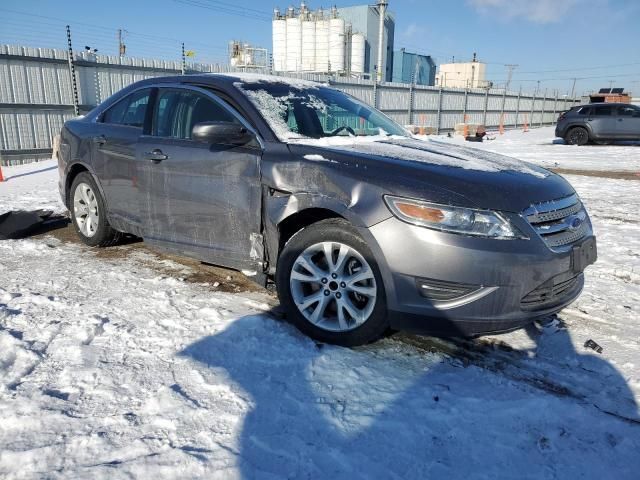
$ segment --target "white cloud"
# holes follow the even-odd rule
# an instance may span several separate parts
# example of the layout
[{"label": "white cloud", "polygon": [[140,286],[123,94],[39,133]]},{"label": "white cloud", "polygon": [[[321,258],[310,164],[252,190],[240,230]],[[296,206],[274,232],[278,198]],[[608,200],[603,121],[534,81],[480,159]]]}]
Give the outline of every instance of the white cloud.
[{"label": "white cloud", "polygon": [[576,6],[580,0],[468,0],[468,3],[480,12],[490,15],[494,15],[509,19],[518,18],[523,18],[529,21],[537,23],[548,23],[557,22]]}]

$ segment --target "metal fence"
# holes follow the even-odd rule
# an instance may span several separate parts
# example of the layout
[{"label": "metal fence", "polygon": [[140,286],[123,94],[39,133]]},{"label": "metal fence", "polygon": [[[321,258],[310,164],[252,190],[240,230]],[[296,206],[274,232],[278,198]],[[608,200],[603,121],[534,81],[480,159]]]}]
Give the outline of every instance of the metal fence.
[{"label": "metal fence", "polygon": [[[74,84],[67,50],[0,45],[0,162],[5,165],[23,163],[51,157],[52,139],[60,130],[65,121],[74,117],[76,106],[82,114],[127,85],[146,78],[180,73],[213,72],[232,72],[232,68],[218,65],[100,55],[84,52],[73,56]],[[532,127],[551,125],[556,121],[558,113],[580,103],[579,99],[486,89],[454,89],[390,83],[378,83],[368,80],[337,78],[318,75],[299,75],[304,78],[326,82],[378,108],[401,124],[426,127],[430,132],[440,133],[452,131],[456,123],[465,121],[482,124],[489,128],[497,128],[501,121],[506,128],[515,128],[527,123]]]}]

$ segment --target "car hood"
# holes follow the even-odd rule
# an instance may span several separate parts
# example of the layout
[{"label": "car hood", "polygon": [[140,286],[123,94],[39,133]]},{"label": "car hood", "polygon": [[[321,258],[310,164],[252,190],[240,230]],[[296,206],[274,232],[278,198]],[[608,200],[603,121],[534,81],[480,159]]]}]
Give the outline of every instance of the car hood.
[{"label": "car hood", "polygon": [[537,166],[509,157],[490,152],[447,143],[400,137],[385,138],[373,140],[362,138],[334,138],[296,142],[291,145],[292,152],[309,160],[323,161],[334,168],[357,166],[361,176],[367,177],[385,190],[392,194],[411,196],[436,201],[430,194],[435,191],[450,193],[451,203],[465,204],[469,206],[515,212],[520,212],[533,204],[565,197],[575,193],[570,184],[560,176]]}]

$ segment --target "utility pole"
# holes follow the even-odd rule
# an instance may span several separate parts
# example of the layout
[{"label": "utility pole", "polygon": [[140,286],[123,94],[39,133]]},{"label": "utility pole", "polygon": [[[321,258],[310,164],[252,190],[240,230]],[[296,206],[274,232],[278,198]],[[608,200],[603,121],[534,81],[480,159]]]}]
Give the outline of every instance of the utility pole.
[{"label": "utility pole", "polygon": [[474,88],[475,70],[475,63],[477,62],[476,57],[476,52],[473,53],[472,67],[471,84],[471,88]]},{"label": "utility pole", "polygon": [[119,55],[120,57],[124,57],[126,53],[126,46],[123,41],[123,31],[122,29],[118,29],[118,47]]},{"label": "utility pole", "polygon": [[505,64],[505,66],[508,69],[507,80],[505,87],[505,91],[509,89],[513,74],[513,71],[520,65],[516,64]]},{"label": "utility pole", "polygon": [[388,0],[378,0],[377,4],[380,18],[379,19],[378,46],[378,55],[377,61],[378,65],[377,74],[377,81],[382,83],[383,77],[383,73],[387,70],[383,65],[384,32],[385,24],[386,8],[388,4]]},{"label": "utility pole", "polygon": [[574,97],[575,89],[577,78],[574,77],[572,86],[570,98],[573,99]]},{"label": "utility pole", "polygon": [[66,27],[66,32],[68,44],[68,63],[70,72],[71,82],[72,82],[73,100],[74,112],[77,117],[79,114],[79,101],[78,94],[77,81],[75,71],[74,56],[72,46],[70,26],[68,24]]},{"label": "utility pole", "polygon": [[185,75],[186,65],[186,60],[184,43],[183,41],[181,44],[181,75]]}]

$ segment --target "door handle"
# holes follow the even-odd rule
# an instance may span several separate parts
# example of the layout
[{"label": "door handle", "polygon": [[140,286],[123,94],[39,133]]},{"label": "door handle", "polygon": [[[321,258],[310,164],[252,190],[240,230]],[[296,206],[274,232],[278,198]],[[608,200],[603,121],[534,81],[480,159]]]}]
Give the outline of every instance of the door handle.
[{"label": "door handle", "polygon": [[621,122],[624,120],[621,118],[619,118],[618,121]]},{"label": "door handle", "polygon": [[94,136],[92,139],[93,143],[99,145],[104,145],[107,141],[106,137],[104,135],[100,135],[98,136]]},{"label": "door handle", "polygon": [[151,160],[153,162],[157,163],[168,158],[168,155],[164,154],[160,149],[154,149],[151,151],[147,152],[146,151],[144,155],[145,159]]}]

